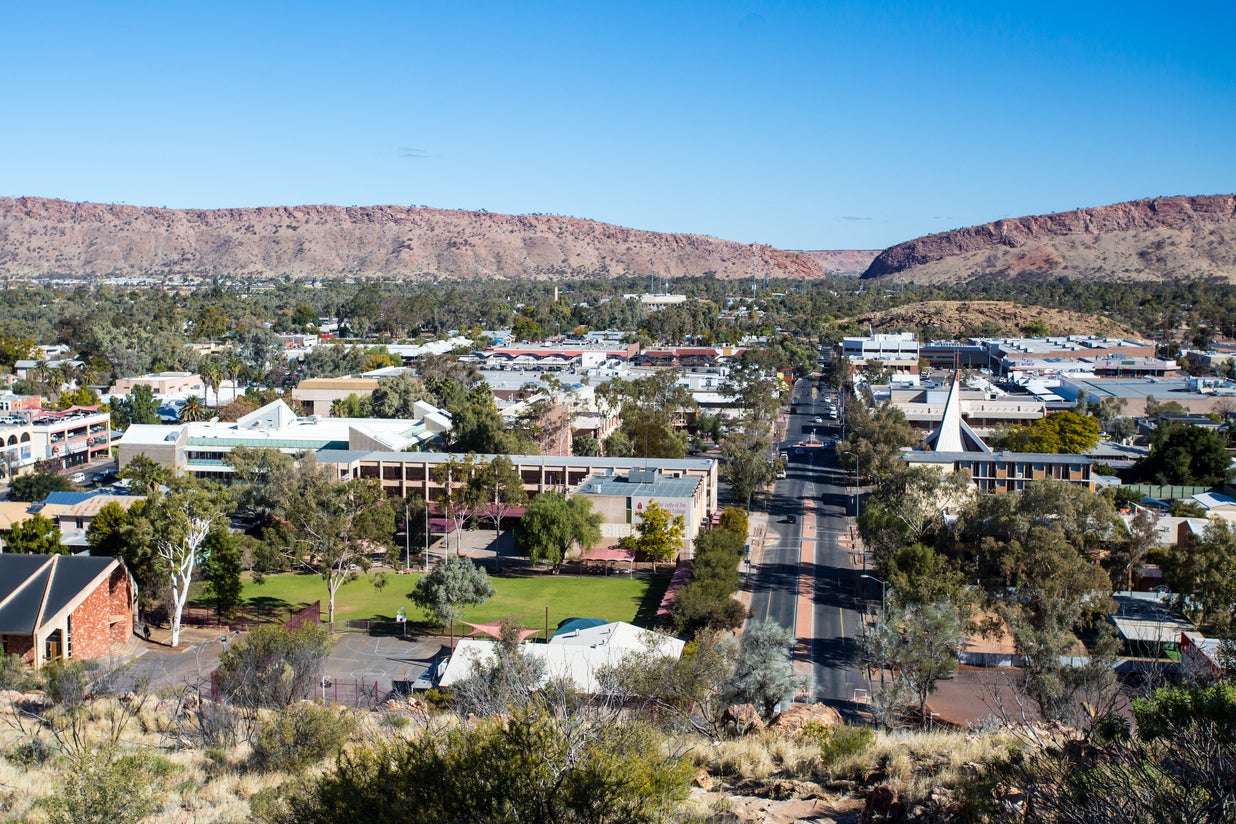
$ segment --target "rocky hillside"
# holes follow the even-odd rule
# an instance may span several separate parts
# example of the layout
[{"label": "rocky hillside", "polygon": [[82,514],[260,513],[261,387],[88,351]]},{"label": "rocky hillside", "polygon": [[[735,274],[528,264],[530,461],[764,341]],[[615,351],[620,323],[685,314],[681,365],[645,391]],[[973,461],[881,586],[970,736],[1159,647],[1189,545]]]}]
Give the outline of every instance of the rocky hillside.
[{"label": "rocky hillside", "polygon": [[805,251],[801,253],[818,261],[828,275],[857,276],[866,271],[880,250],[821,250],[819,251]]},{"label": "rocky hillside", "polygon": [[[862,329],[871,327],[888,331],[913,331],[925,338],[955,338],[981,334],[1023,335],[1026,327],[1034,321],[1042,321],[1052,335],[1095,334],[1123,337],[1136,337],[1130,330],[1105,317],[1014,303],[1010,301],[926,301],[856,316],[851,320]],[[993,331],[993,324],[999,331]]]},{"label": "rocky hillside", "polygon": [[821,264],[804,254],[695,235],[646,232],[586,220],[546,215],[511,215],[392,206],[349,207],[311,206],[208,210],[175,210],[30,198],[0,198],[0,276],[33,277],[55,274],[77,276],[287,276],[295,278],[547,278],[640,275],[750,277],[753,267],[776,278],[823,277]]},{"label": "rocky hillside", "polygon": [[1214,278],[1236,281],[1236,195],[1156,198],[1054,214],[1010,219],[923,237],[881,251],[864,273],[863,278],[884,278],[921,283],[954,283],[980,277],[1060,276],[1121,281]]}]

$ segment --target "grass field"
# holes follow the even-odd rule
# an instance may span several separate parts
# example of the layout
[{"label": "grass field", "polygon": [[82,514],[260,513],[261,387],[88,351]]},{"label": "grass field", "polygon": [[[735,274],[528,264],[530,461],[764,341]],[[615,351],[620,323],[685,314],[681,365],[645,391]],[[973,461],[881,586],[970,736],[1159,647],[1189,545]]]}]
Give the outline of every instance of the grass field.
[{"label": "grass field", "polygon": [[[551,631],[560,621],[572,617],[592,617],[612,621],[620,620],[650,626],[668,583],[668,575],[646,578],[586,576],[578,577],[544,575],[528,577],[491,577],[497,595],[482,605],[466,609],[463,620],[478,622],[492,622],[520,616],[516,622],[532,628],[544,626],[547,605]],[[336,620],[362,619],[392,621],[399,608],[407,606],[410,629],[431,630],[426,617],[407,597],[421,575],[401,575],[388,572],[381,575],[385,586],[374,586],[378,576],[365,574],[341,587],[336,596]],[[261,585],[246,579],[242,595],[245,601],[244,614],[282,619],[291,611],[320,600],[325,621],[327,605],[326,585],[320,577],[302,574],[270,575]],[[195,606],[209,606],[209,602],[197,602]]]}]

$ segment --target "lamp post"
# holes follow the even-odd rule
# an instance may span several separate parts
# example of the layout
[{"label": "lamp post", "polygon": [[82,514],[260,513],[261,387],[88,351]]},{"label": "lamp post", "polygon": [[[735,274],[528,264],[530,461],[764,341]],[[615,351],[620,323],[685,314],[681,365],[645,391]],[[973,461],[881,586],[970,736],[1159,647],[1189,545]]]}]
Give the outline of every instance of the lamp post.
[{"label": "lamp post", "polygon": [[858,452],[847,451],[842,454],[854,457],[855,461],[856,480],[854,497],[855,501],[855,505],[856,521],[861,517],[861,498],[860,494],[861,482],[860,459]]},{"label": "lamp post", "polygon": [[875,576],[865,573],[864,573],[860,575],[860,578],[873,580],[881,585],[881,608],[882,616],[886,611],[886,598],[887,582]]}]

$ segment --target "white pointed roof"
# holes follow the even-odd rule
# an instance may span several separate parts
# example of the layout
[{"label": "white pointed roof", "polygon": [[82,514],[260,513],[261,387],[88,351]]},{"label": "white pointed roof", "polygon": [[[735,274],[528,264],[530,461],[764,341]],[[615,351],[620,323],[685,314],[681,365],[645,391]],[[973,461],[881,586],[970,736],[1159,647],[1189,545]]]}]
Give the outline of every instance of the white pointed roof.
[{"label": "white pointed roof", "polygon": [[974,452],[989,453],[993,452],[962,418],[960,404],[960,372],[955,372],[946,402],[941,425],[926,438],[926,443],[933,452],[958,453]]},{"label": "white pointed roof", "polygon": [[267,429],[280,430],[292,425],[298,419],[296,414],[281,398],[276,400],[254,411],[239,418],[237,424],[237,429]]}]

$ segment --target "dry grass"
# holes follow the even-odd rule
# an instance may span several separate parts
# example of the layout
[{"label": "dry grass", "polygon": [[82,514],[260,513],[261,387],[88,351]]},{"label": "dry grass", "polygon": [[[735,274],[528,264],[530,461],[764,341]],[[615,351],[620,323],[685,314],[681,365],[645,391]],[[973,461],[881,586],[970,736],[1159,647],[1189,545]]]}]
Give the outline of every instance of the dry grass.
[{"label": "dry grass", "polygon": [[1014,737],[1003,733],[950,731],[877,733],[871,746],[861,752],[829,764],[822,755],[819,745],[803,737],[784,737],[774,732],[766,731],[755,735],[712,743],[678,740],[671,743],[711,775],[732,784],[745,780],[762,780],[781,778],[819,782],[848,781],[859,787],[881,784],[891,785],[907,798],[922,798],[933,788],[956,786],[968,777],[981,772],[993,761],[1004,759],[1018,744]]}]

